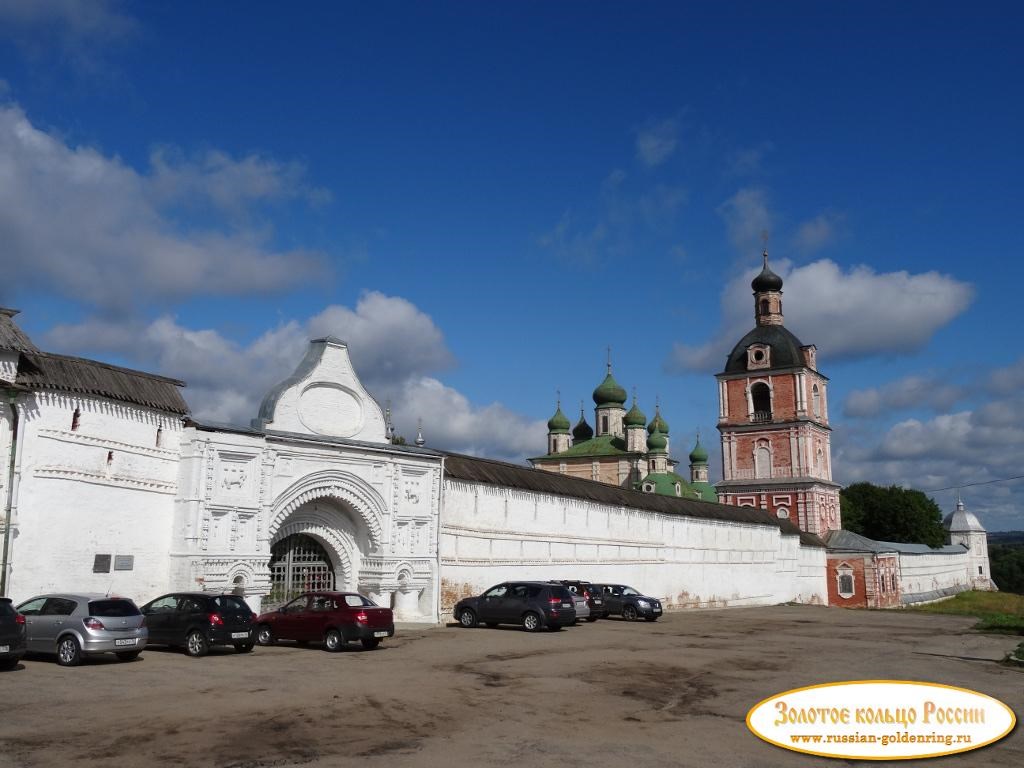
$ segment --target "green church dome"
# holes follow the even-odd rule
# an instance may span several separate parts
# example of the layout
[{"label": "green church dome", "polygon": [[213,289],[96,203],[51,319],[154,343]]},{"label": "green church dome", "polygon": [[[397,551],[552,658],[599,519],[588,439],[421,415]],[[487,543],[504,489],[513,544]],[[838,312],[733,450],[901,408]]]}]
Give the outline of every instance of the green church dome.
[{"label": "green church dome", "polygon": [[597,406],[617,405],[621,407],[626,402],[627,396],[626,391],[615,381],[609,369],[609,371],[604,380],[593,392],[593,400]]},{"label": "green church dome", "polygon": [[650,434],[646,442],[649,452],[656,453],[662,453],[666,452],[668,442],[664,434],[661,433],[660,430],[655,429],[653,433]]},{"label": "green church dome", "polygon": [[656,431],[660,432],[664,435],[669,435],[669,428],[667,422],[660,416],[660,407],[656,407],[656,412],[654,417],[647,427],[648,434],[652,434]]},{"label": "green church dome", "polygon": [[646,417],[638,407],[634,396],[632,407],[627,413],[624,418],[624,423],[625,427],[637,427],[644,428],[646,421]]},{"label": "green church dome", "polygon": [[689,455],[690,463],[693,464],[707,464],[709,456],[707,451],[701,443],[699,435],[695,446]]},{"label": "green church dome", "polygon": [[568,419],[561,410],[559,405],[554,416],[547,422],[549,433],[569,433],[570,423]]}]

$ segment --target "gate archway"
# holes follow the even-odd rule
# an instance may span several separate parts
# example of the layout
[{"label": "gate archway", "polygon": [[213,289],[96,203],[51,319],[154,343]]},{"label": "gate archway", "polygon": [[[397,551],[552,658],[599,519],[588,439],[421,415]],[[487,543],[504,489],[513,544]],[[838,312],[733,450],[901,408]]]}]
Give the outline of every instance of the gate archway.
[{"label": "gate archway", "polygon": [[335,568],[325,548],[313,537],[302,533],[297,533],[285,537],[272,546],[269,565],[271,586],[267,600],[270,605],[278,605],[286,602],[304,592],[318,590],[333,590],[335,586]]}]

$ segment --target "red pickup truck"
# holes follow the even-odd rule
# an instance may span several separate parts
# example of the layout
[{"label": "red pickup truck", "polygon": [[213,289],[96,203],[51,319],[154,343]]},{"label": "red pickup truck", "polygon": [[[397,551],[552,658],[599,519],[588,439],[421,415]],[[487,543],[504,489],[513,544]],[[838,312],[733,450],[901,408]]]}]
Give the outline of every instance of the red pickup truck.
[{"label": "red pickup truck", "polygon": [[360,641],[367,651],[376,648],[383,639],[395,635],[392,609],[377,606],[372,600],[357,593],[345,592],[309,592],[296,598],[275,611],[262,614],[257,618],[257,641],[262,645],[270,645],[279,640],[292,640],[301,643],[322,641],[327,651],[339,651],[346,642]]}]

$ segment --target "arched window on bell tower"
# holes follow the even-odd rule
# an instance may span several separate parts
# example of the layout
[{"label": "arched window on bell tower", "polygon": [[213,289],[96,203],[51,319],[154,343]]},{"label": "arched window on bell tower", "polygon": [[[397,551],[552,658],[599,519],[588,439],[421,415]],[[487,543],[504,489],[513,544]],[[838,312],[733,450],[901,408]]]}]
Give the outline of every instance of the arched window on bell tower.
[{"label": "arched window on bell tower", "polygon": [[753,421],[757,423],[764,422],[770,422],[772,418],[771,390],[765,382],[757,382],[751,388],[751,396],[753,408]]},{"label": "arched window on bell tower", "polygon": [[814,384],[812,388],[812,406],[814,418],[820,420],[822,415],[821,402],[821,393],[818,384]]}]

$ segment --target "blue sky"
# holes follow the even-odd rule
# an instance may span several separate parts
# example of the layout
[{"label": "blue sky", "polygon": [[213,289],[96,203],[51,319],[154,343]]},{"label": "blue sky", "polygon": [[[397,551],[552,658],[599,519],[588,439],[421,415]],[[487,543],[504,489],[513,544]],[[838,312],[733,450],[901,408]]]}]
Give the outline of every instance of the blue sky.
[{"label": "blue sky", "polygon": [[[307,3],[137,3],[0,0],[0,304],[21,308],[20,323],[40,346],[180,377],[197,417],[246,424],[267,388],[292,370],[310,337],[330,333],[348,339],[360,375],[379,399],[392,401],[400,430],[409,435],[422,417],[427,444],[513,460],[540,453],[558,389],[571,419],[602,378],[609,344],[617,378],[652,416],[656,396],[672,429],[673,454],[684,461],[698,428],[717,457],[715,373],[753,320],[749,287],[767,230],[773,268],[785,278],[786,323],[804,342],[818,345],[820,367],[831,379],[834,473],[841,483],[864,479],[934,489],[1015,476],[1024,464],[1024,357],[1014,339],[1021,265],[1024,10],[1016,3],[617,3]],[[1020,481],[964,488],[964,498],[991,530],[1023,528]],[[955,495],[933,494],[948,511]]]}]

